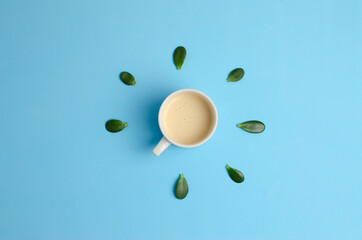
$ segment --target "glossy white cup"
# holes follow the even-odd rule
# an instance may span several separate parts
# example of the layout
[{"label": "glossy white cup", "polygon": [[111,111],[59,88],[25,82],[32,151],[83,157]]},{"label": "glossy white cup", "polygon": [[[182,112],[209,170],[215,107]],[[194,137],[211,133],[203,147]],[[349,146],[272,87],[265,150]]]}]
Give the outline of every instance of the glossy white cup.
[{"label": "glossy white cup", "polygon": [[[158,116],[158,121],[160,129],[163,135],[163,137],[158,144],[153,150],[153,155],[158,156],[168,147],[172,144],[183,148],[191,148],[199,146],[209,140],[216,130],[218,119],[217,109],[211,99],[205,94],[200,91],[193,89],[181,89],[170,94],[163,102],[160,108]],[[200,96],[208,102],[212,110],[213,114],[214,122],[208,134],[205,138],[198,142],[194,144],[182,144],[175,141],[170,138],[165,131],[162,122],[162,116],[164,112],[165,107],[171,99],[178,95],[184,93],[189,93],[196,94]]]}]

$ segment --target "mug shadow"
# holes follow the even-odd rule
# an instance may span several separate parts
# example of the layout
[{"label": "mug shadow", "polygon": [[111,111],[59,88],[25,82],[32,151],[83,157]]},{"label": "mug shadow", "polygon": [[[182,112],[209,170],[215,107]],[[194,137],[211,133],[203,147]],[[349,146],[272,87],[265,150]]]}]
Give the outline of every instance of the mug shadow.
[{"label": "mug shadow", "polygon": [[148,146],[152,145],[154,147],[161,140],[162,136],[162,134],[158,124],[158,117],[159,109],[165,97],[160,97],[160,98],[156,100],[150,104],[146,120],[147,120],[147,126],[150,131],[150,135],[152,135],[148,138],[148,142],[146,142],[147,147]]},{"label": "mug shadow", "polygon": [[152,98],[145,98],[145,102],[143,102],[141,109],[143,109],[143,114],[144,124],[142,128],[145,130],[144,141],[142,145],[144,147],[153,149],[161,139],[163,136],[159,127],[158,122],[158,115],[161,104],[168,95],[174,91],[170,90],[162,90],[162,91],[152,96]]},{"label": "mug shadow", "polygon": [[168,95],[177,90],[182,88],[173,86],[161,86],[156,89],[150,89],[148,93],[144,94],[141,101],[135,107],[140,113],[140,122],[138,123],[140,127],[142,136],[141,141],[135,143],[141,148],[148,152],[153,149],[162,138],[163,136],[158,124],[158,114],[162,103]]}]

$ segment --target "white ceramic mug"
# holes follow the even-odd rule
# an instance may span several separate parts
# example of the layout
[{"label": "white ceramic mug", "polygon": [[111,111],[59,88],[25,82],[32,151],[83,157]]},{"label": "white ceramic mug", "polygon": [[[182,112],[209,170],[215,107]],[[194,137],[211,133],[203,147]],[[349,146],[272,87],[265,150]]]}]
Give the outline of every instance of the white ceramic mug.
[{"label": "white ceramic mug", "polygon": [[[158,144],[153,150],[153,155],[158,156],[168,147],[172,144],[184,148],[191,148],[199,146],[209,140],[215,131],[217,126],[218,118],[217,110],[214,104],[210,98],[205,94],[200,91],[193,89],[181,89],[170,94],[163,102],[160,108],[158,116],[158,121],[160,129],[163,135],[163,137]],[[191,144],[182,144],[171,139],[168,135],[165,130],[162,122],[162,118],[165,108],[169,101],[175,97],[180,94],[184,94],[185,93],[190,93],[195,94],[199,96],[209,104],[213,118],[213,122],[208,133],[206,137],[199,141],[195,143]]]}]

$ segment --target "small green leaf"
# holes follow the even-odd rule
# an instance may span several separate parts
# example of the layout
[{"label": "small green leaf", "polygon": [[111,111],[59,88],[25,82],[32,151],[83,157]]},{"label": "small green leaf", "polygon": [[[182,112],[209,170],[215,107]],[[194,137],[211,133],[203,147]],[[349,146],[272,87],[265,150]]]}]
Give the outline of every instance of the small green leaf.
[{"label": "small green leaf", "polygon": [[126,127],[128,126],[128,123],[124,122],[123,122],[119,120],[112,119],[112,120],[107,121],[105,127],[107,131],[114,133],[121,131]]},{"label": "small green leaf", "polygon": [[173,55],[173,60],[175,65],[178,70],[180,70],[183,64],[186,57],[186,49],[184,47],[180,46],[176,48]]},{"label": "small green leaf", "polygon": [[226,167],[229,175],[232,180],[237,183],[240,183],[244,181],[244,175],[238,170],[231,167],[227,164]]},{"label": "small green leaf", "polygon": [[183,174],[180,174],[180,175],[175,187],[175,194],[176,198],[181,199],[185,198],[188,193],[188,185],[186,179],[185,179]]},{"label": "small green leaf", "polygon": [[127,72],[123,72],[120,74],[120,78],[124,84],[125,83],[127,85],[134,85],[136,84],[135,79],[132,74],[131,74]]},{"label": "small green leaf", "polygon": [[260,133],[264,131],[265,130],[265,126],[262,122],[254,120],[252,121],[248,121],[238,124],[237,123],[237,128],[238,127],[250,133]]},{"label": "small green leaf", "polygon": [[227,82],[236,82],[243,78],[243,77],[245,73],[243,69],[241,68],[237,68],[230,72],[230,73],[228,77]]}]

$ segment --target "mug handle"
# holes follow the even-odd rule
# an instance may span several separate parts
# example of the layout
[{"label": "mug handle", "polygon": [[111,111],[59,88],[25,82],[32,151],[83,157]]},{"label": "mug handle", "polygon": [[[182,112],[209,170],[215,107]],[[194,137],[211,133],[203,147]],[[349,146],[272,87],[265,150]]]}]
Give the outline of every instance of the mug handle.
[{"label": "mug handle", "polygon": [[152,150],[154,151],[152,151],[155,156],[159,156],[166,148],[170,146],[171,143],[164,137],[162,137],[162,138],[155,148]]}]

